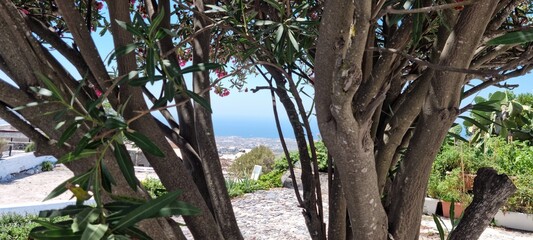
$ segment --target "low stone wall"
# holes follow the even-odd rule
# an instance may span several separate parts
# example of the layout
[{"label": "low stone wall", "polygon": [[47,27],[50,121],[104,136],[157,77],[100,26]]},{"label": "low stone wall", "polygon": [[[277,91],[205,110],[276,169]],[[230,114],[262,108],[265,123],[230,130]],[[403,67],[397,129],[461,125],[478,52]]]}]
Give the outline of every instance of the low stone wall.
[{"label": "low stone wall", "polygon": [[31,153],[25,153],[23,154],[18,154],[14,156],[9,157],[0,159],[0,181],[9,181],[12,174],[22,172],[34,168],[39,165],[43,162],[48,161],[56,163],[57,159],[51,156],[46,156],[36,157]]}]

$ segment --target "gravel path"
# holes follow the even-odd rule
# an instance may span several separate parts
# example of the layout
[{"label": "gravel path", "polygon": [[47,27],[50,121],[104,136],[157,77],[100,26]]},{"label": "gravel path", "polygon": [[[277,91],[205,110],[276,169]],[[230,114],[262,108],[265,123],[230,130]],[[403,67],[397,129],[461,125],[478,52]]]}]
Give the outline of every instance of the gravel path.
[{"label": "gravel path", "polygon": [[[301,209],[297,207],[297,202],[292,189],[279,188],[266,191],[259,191],[236,198],[232,200],[238,223],[245,239],[250,240],[291,240],[310,239],[303,218]],[[32,175],[18,174],[13,181],[6,183],[0,183],[0,205],[7,205],[15,203],[34,202],[42,201],[46,195],[60,183],[71,177],[73,173],[64,167],[60,166],[49,172],[44,172]],[[494,227],[489,227],[483,234],[480,239],[495,240],[520,240],[533,239],[533,233],[529,233]],[[435,224],[430,216],[423,216],[420,239],[439,239]],[[149,172],[137,172],[139,179],[156,176]],[[70,194],[63,194],[56,200],[65,200],[70,198]],[[327,195],[323,201],[327,204]],[[327,205],[323,207],[327,214]],[[450,221],[445,219],[446,224]]]}]

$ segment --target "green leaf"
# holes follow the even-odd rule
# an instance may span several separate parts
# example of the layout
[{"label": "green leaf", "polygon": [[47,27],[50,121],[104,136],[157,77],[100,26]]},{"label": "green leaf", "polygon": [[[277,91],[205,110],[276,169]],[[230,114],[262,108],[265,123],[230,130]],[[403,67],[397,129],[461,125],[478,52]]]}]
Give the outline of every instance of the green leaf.
[{"label": "green leaf", "polygon": [[155,199],[149,201],[139,206],[122,218],[113,228],[117,230],[125,228],[132,226],[136,223],[144,219],[152,217],[155,215],[164,207],[175,201],[177,197],[180,193],[180,191],[173,191],[175,192],[170,192],[162,196]]},{"label": "green leaf", "polygon": [[151,217],[168,217],[178,215],[186,215],[188,216],[197,215],[201,213],[200,209],[197,208],[190,204],[181,201],[177,201],[169,204],[169,205],[162,208],[153,216]]},{"label": "green leaf", "polygon": [[166,82],[164,89],[164,94],[165,100],[166,98],[169,102],[173,100],[174,100],[175,95],[176,91],[175,84],[173,80],[174,79],[170,79],[170,80]]},{"label": "green leaf", "polygon": [[279,10],[277,11],[281,13],[285,12],[283,10],[283,5],[277,1],[273,0],[263,0],[266,2],[277,10]]},{"label": "green leaf", "polygon": [[104,224],[98,224],[94,225],[92,224],[88,224],[86,228],[81,237],[81,240],[94,240],[101,239],[105,234],[108,229],[108,225]]},{"label": "green leaf", "polygon": [[73,232],[77,232],[81,231],[86,228],[88,224],[93,222],[98,219],[100,213],[98,209],[94,208],[89,208],[85,209],[81,212],[77,214],[73,220],[73,225],[72,223],[71,228]]},{"label": "green leaf", "polygon": [[80,126],[81,125],[79,121],[75,121],[63,132],[59,140],[58,141],[58,145],[61,146],[73,135]]},{"label": "green leaf", "polygon": [[98,153],[99,152],[93,149],[84,149],[86,150],[82,150],[79,154],[76,155],[72,152],[70,152],[64,155],[59,159],[57,163],[60,164],[66,163],[80,159],[90,157]]},{"label": "green leaf", "polygon": [[38,217],[47,218],[52,218],[60,216],[70,216],[75,215],[85,210],[86,209],[92,209],[92,207],[85,205],[69,205],[62,209],[46,210],[40,211]]},{"label": "green leaf", "polygon": [[50,240],[48,239],[68,240],[78,240],[80,239],[82,234],[81,232],[75,234],[72,230],[68,229],[53,229],[55,230],[47,229],[42,230],[38,229],[32,229],[29,234],[30,239],[43,239]]},{"label": "green leaf", "polygon": [[107,118],[104,124],[106,128],[111,129],[123,129],[127,127],[127,124],[121,119],[117,117],[111,117]]},{"label": "green leaf", "polygon": [[152,81],[156,82],[155,81],[161,80],[166,78],[163,76],[153,76],[152,78],[146,77],[144,77],[134,78],[128,81],[128,84],[132,86],[143,86],[147,83]]},{"label": "green leaf", "polygon": [[134,237],[135,239],[144,240],[151,240],[151,238],[145,233],[137,228],[133,227],[128,227],[118,231],[116,232],[121,233],[129,235],[127,236]]},{"label": "green leaf", "polygon": [[85,173],[81,175],[74,176],[63,182],[55,188],[52,191],[43,201],[45,201],[56,197],[67,191],[67,186],[66,188],[67,183],[75,184],[79,184],[82,185],[82,183],[87,181],[93,172],[94,168],[91,168]]},{"label": "green leaf", "polygon": [[452,132],[448,132],[448,134],[454,138],[464,142],[468,143],[469,141],[458,134]]},{"label": "green leaf", "polygon": [[52,94],[54,97],[62,102],[65,102],[62,96],[61,92],[57,86],[53,83],[51,79],[50,79],[46,76],[38,72],[35,72],[36,76],[43,82],[48,90],[52,92]]},{"label": "green leaf", "polygon": [[280,47],[280,42],[283,36],[284,30],[284,25],[282,24],[280,24],[275,33],[275,44],[276,48]]},{"label": "green leaf", "polygon": [[214,5],[208,4],[204,5],[209,8],[211,9],[206,11],[205,12],[205,13],[216,12],[226,12],[227,10],[225,8]]},{"label": "green leaf", "polygon": [[145,152],[149,153],[155,156],[162,157],[166,156],[165,155],[159,148],[158,146],[154,144],[151,140],[142,134],[138,132],[132,132],[124,131],[124,133],[127,138],[132,141],[140,148]]},{"label": "green leaf", "polygon": [[132,43],[130,44],[116,48],[110,56],[107,64],[109,65],[115,58],[126,55],[132,52],[142,45],[139,44],[137,43]]},{"label": "green leaf", "polygon": [[[424,13],[416,13],[414,16],[413,20],[413,24],[412,39],[413,43],[411,44],[415,45],[418,43],[422,36],[424,25]],[[421,0],[416,0],[415,6],[417,7],[415,8],[420,8],[422,4],[421,5]]]},{"label": "green leaf", "polygon": [[154,33],[156,33],[157,29],[164,17],[164,8],[160,8],[161,10],[153,20],[150,27],[149,28],[149,36],[154,36]]},{"label": "green leaf", "polygon": [[292,30],[289,30],[288,32],[288,36],[291,43],[294,49],[298,52],[299,50],[299,45],[295,38],[294,38]]},{"label": "green leaf", "polygon": [[184,74],[192,72],[204,71],[214,69],[220,68],[222,66],[221,64],[213,63],[200,63],[198,64],[186,67],[182,69],[181,74]]},{"label": "green leaf", "polygon": [[103,161],[100,166],[101,166],[101,178],[102,186],[106,191],[111,192],[112,192],[112,185],[116,185],[116,183],[113,177],[105,165]]},{"label": "green leaf", "polygon": [[128,152],[125,150],[123,146],[116,142],[113,143],[114,149],[114,154],[120,169],[123,175],[131,188],[136,191],[138,183],[137,179],[135,176],[135,172],[134,167],[132,162],[130,161]]},{"label": "green leaf", "polygon": [[211,113],[212,113],[212,110],[208,101],[199,95],[189,90],[187,90],[184,92],[196,102],[200,104],[200,105],[206,109]]},{"label": "green leaf", "polygon": [[179,35],[175,32],[174,32],[171,30],[164,28],[161,29],[168,35],[172,37],[175,37],[176,38],[180,36],[181,35]]},{"label": "green leaf", "polygon": [[255,23],[256,26],[265,26],[275,24],[276,22],[269,20],[257,20]]},{"label": "green leaf", "polygon": [[512,32],[507,33],[502,36],[494,38],[487,42],[488,45],[500,45],[500,44],[504,45],[517,44],[529,42],[533,41],[533,30],[529,29],[529,30],[518,31]]},{"label": "green leaf", "polygon": [[155,73],[155,60],[156,62],[155,56],[155,52],[154,48],[149,47],[147,49],[146,66],[145,64],[146,70],[146,74],[150,82],[153,84],[155,80],[154,81]]},{"label": "green leaf", "polygon": [[437,227],[439,234],[439,236],[441,240],[445,240],[445,233],[442,225],[440,220],[436,214],[433,214],[433,219]]},{"label": "green leaf", "polygon": [[457,118],[460,118],[476,126],[480,129],[486,132],[488,132],[488,131],[487,127],[474,119],[469,117],[464,116],[460,116]]},{"label": "green leaf", "polygon": [[30,221],[37,223],[47,229],[54,230],[62,229],[64,228],[60,225],[58,225],[49,221],[46,221],[38,219],[33,219]]},{"label": "green leaf", "polygon": [[[139,37],[144,38],[144,35],[142,29],[132,26],[132,25],[119,20],[115,20],[118,25],[122,28],[126,30],[134,35]],[[145,22],[143,21],[142,21],[143,23]]]}]

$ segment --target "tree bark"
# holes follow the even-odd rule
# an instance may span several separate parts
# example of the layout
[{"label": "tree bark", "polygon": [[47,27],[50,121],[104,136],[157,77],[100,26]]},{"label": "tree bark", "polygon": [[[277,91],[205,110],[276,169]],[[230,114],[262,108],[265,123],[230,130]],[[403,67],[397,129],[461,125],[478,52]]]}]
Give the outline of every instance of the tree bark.
[{"label": "tree bark", "polygon": [[478,239],[483,232],[488,226],[498,210],[517,189],[511,180],[504,174],[497,174],[496,170],[489,168],[482,168],[477,171],[477,175],[474,181],[474,197],[472,202],[466,209],[458,225],[450,234],[449,238],[450,240],[473,239]]},{"label": "tree bark", "polygon": [[[225,183],[225,179],[223,175],[215,139],[211,112],[207,109],[201,106],[194,107],[195,125],[200,156],[205,176],[214,211],[214,216],[218,223],[225,239],[238,240],[243,238],[238,226],[227,189]],[[208,63],[210,59],[211,31],[204,31],[196,36],[192,43],[193,49],[193,64]],[[193,72],[193,85],[194,91],[210,103],[210,91],[202,92],[212,86],[209,77],[209,71]],[[193,19],[194,29],[197,31],[202,30],[207,25],[207,19],[195,12]],[[204,12],[204,1],[195,1],[195,5],[199,12]],[[202,137],[198,134],[204,134]]]}]

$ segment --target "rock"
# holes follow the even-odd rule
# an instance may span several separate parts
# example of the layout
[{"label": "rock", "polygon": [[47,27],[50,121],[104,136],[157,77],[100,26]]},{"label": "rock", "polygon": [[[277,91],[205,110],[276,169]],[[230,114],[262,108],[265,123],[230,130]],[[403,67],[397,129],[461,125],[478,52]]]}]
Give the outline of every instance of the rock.
[{"label": "rock", "polygon": [[[293,184],[289,169],[282,175],[281,179],[282,183],[282,184],[284,188],[290,188],[292,189],[294,185]],[[294,172],[296,180],[297,185],[299,190],[303,189],[302,188],[302,184],[301,179],[302,170],[297,168],[294,168]]]}]

